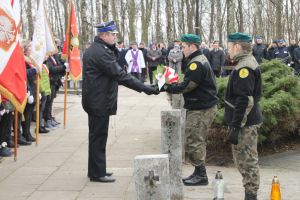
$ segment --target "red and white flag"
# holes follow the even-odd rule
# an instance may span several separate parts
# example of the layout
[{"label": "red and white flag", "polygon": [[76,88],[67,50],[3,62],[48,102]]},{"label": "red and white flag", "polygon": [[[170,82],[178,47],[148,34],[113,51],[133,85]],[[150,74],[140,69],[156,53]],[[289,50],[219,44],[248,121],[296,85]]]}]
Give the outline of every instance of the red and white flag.
[{"label": "red and white flag", "polygon": [[10,1],[12,0],[1,0],[0,3],[0,93],[6,98],[13,103],[13,104],[19,112],[23,113],[26,103],[27,97],[26,74],[26,70],[23,52],[20,46],[19,42],[19,38],[18,34],[21,32],[19,27],[20,18],[20,14],[17,8],[19,4],[18,0]]},{"label": "red and white flag", "polygon": [[57,47],[54,40],[52,31],[48,22],[44,7],[44,0],[40,0],[39,2],[39,6],[37,10],[35,18],[34,31],[32,39],[30,52],[30,56],[29,56],[32,61],[33,64],[37,66],[41,69],[46,56],[46,55],[50,55],[54,54],[58,52]]},{"label": "red and white flag", "polygon": [[82,69],[80,57],[79,44],[78,33],[76,19],[76,14],[75,10],[74,1],[70,0],[70,11],[68,21],[68,26],[66,32],[66,37],[63,48],[62,52],[62,56],[68,60],[70,67],[70,74],[71,78],[75,81],[81,78],[82,73]]}]

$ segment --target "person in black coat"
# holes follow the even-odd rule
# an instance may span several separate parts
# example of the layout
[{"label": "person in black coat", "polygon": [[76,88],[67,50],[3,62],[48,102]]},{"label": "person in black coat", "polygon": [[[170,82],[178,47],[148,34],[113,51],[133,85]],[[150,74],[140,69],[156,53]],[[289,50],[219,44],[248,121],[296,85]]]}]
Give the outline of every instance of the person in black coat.
[{"label": "person in black coat", "polygon": [[252,50],[252,54],[255,58],[256,60],[259,64],[263,62],[261,61],[264,59],[266,59],[267,55],[266,49],[266,45],[262,43],[262,38],[261,36],[257,36],[256,39],[255,43]]},{"label": "person in black coat", "polygon": [[127,63],[125,58],[126,52],[127,54],[128,49],[125,49],[124,46],[123,42],[118,42],[117,49],[118,47],[118,54],[117,61],[120,66],[125,70],[127,69]]},{"label": "person in black coat", "polygon": [[225,61],[225,54],[223,50],[219,48],[219,43],[218,41],[214,41],[213,45],[213,49],[209,52],[209,59],[208,59],[215,75],[216,77],[220,77],[221,71],[222,67],[223,68]]},{"label": "person in black coat", "polygon": [[108,173],[106,170],[106,144],[108,135],[109,115],[116,115],[117,107],[118,85],[120,84],[139,92],[143,92],[149,95],[158,93],[154,88],[145,85],[137,79],[124,71],[117,62],[116,57],[117,50],[115,46],[116,34],[117,27],[113,21],[98,24],[97,27],[98,36],[96,36],[93,43],[86,51],[83,56],[83,73],[82,96],[82,104],[84,111],[88,114],[89,136],[89,142],[88,175],[90,181],[101,182],[113,182],[116,180],[112,177],[112,173]]},{"label": "person in black coat", "polygon": [[300,41],[299,43],[299,47],[295,49],[293,53],[294,55],[294,64],[295,74],[299,75],[300,71]]},{"label": "person in black coat", "polygon": [[143,84],[146,80],[147,68],[148,63],[147,60],[147,49],[145,48],[145,44],[144,42],[140,42],[139,45],[139,50],[141,50],[143,54],[145,65],[147,67],[143,68],[142,67],[142,72],[141,76]]},{"label": "person in black coat", "polygon": [[295,64],[294,66],[295,61],[294,54],[294,50],[299,47],[295,40],[291,40],[290,46],[288,47],[289,53],[291,57],[291,62],[292,60],[291,64],[291,68],[292,66],[294,69]]}]

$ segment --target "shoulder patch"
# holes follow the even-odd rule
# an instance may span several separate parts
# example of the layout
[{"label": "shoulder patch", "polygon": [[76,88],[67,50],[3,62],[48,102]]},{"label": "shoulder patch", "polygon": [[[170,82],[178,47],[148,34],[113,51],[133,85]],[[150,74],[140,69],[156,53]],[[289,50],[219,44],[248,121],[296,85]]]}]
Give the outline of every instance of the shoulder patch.
[{"label": "shoulder patch", "polygon": [[192,63],[189,67],[190,70],[193,71],[197,69],[197,64],[196,63]]},{"label": "shoulder patch", "polygon": [[239,73],[239,77],[241,78],[245,78],[248,77],[249,73],[248,69],[244,68],[242,68]]}]

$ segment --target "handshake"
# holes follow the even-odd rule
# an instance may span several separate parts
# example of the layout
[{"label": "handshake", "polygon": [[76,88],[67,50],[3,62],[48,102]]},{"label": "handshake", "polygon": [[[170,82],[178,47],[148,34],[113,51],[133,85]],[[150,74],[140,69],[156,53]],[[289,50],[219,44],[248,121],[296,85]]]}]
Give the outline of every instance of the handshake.
[{"label": "handshake", "polygon": [[144,87],[142,91],[146,94],[149,95],[154,95],[152,94],[157,95],[160,93],[157,85],[144,85]]},{"label": "handshake", "polygon": [[171,85],[169,84],[165,84],[161,89],[160,91],[158,85],[143,85],[145,86],[143,90],[143,92],[147,94],[148,95],[153,95],[151,94],[157,95],[161,92],[169,92],[168,87]]}]

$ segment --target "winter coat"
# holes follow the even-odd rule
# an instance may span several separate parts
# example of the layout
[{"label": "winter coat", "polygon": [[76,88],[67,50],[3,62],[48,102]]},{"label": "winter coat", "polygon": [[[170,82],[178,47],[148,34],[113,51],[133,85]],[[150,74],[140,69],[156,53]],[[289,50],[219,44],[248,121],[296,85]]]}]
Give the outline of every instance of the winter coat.
[{"label": "winter coat", "polygon": [[[181,72],[182,65],[183,55],[182,51],[180,49],[178,50],[172,49],[169,54],[168,57],[169,63],[169,67],[173,68],[174,70],[175,68],[176,73]],[[175,59],[175,63],[174,61]]]},{"label": "winter coat", "polygon": [[[152,48],[147,51],[147,56],[149,67],[155,67],[160,64],[161,60],[160,61],[162,54],[162,53],[160,49],[153,50]],[[152,59],[153,57],[154,59],[154,60]]]}]

